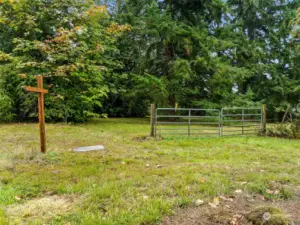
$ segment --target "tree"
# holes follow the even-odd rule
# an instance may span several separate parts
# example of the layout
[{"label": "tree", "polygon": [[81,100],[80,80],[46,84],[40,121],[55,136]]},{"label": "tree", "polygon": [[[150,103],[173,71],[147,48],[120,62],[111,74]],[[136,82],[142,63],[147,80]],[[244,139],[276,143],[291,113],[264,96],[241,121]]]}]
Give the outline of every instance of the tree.
[{"label": "tree", "polygon": [[[114,56],[118,54],[115,44],[117,36],[124,30],[128,30],[129,26],[120,26],[115,23],[111,22],[105,6],[98,6],[89,1],[88,2],[71,0],[59,1],[61,0],[45,1],[41,0],[9,1],[1,1],[1,20],[0,29],[2,34],[0,43],[3,43],[1,49],[12,57],[12,62],[1,67],[1,79],[7,84],[6,91],[13,101],[17,117],[20,121],[26,116],[35,117],[34,101],[23,101],[25,97],[21,90],[21,85],[32,82],[31,77],[40,74],[44,76],[51,94],[45,99],[46,109],[46,119],[54,121],[64,120],[67,116],[70,121],[80,122],[85,121],[90,115],[94,116],[95,107],[100,107],[109,90],[105,78],[110,75],[115,68],[121,68],[123,64],[114,60]],[[23,82],[16,74],[25,73],[30,78]],[[15,89],[19,90],[17,96]]]}]

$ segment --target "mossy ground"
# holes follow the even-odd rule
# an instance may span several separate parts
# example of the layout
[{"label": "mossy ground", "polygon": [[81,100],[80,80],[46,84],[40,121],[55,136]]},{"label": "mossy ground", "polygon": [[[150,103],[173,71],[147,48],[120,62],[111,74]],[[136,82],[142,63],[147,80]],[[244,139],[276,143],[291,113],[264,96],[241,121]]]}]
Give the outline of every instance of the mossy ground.
[{"label": "mossy ground", "polygon": [[293,222],[288,219],[286,215],[280,210],[276,208],[270,207],[259,207],[248,214],[247,217],[248,221],[249,221],[254,225],[263,225],[261,224],[270,225],[293,225]]},{"label": "mossy ground", "polygon": [[[5,213],[5,219],[0,209],[0,222],[6,221],[10,217],[5,210],[13,205],[25,204],[35,199],[40,199],[50,195],[63,196],[69,195],[78,196],[80,203],[72,210],[63,215],[54,213],[50,219],[49,216],[36,218],[20,215],[19,221],[26,221],[32,224],[154,224],[160,221],[163,216],[170,214],[175,207],[189,205],[197,199],[209,200],[216,196],[231,194],[237,189],[241,189],[246,192],[262,194],[266,199],[292,199],[296,189],[300,184],[300,141],[252,136],[244,137],[209,138],[203,139],[173,138],[158,140],[138,137],[147,136],[150,130],[149,121],[145,119],[98,119],[83,125],[47,124],[47,154],[39,154],[39,143],[38,126],[34,124],[20,124],[0,125],[0,207]],[[72,147],[94,145],[103,143],[107,149],[101,152],[81,153],[72,153]],[[275,194],[270,194],[269,190],[280,190]]]}]

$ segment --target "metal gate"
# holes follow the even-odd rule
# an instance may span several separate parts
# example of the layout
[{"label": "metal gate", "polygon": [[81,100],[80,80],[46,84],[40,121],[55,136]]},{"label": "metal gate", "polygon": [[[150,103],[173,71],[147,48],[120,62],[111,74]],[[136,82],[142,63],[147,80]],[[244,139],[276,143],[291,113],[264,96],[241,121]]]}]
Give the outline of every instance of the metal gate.
[{"label": "metal gate", "polygon": [[198,109],[190,108],[192,109],[178,108],[157,108],[155,114],[155,121],[154,128],[155,136],[164,136],[185,135],[189,137],[227,136],[228,135],[242,135],[259,133],[262,127],[262,110],[258,108],[223,108],[222,110],[214,109]]},{"label": "metal gate", "polygon": [[260,108],[223,108],[221,111],[221,121],[222,125],[221,128],[221,132],[222,136],[235,135],[241,135],[258,134],[262,129],[262,109]]}]

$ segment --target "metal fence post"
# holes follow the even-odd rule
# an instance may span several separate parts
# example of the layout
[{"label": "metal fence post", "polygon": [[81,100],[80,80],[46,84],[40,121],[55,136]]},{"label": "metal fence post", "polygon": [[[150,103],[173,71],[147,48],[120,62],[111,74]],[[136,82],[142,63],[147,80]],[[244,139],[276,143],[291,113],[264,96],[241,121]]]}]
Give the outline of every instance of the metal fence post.
[{"label": "metal fence post", "polygon": [[191,110],[189,110],[188,124],[188,135],[190,138],[190,132],[191,118]]},{"label": "metal fence post", "polygon": [[262,133],[265,134],[266,134],[266,116],[267,118],[266,113],[266,106],[264,103],[262,106],[262,112],[261,110],[262,116],[261,120],[262,118]]},{"label": "metal fence post", "polygon": [[244,135],[244,109],[242,109],[242,135]]},{"label": "metal fence post", "polygon": [[221,126],[221,130],[220,133],[221,131],[221,136],[223,136],[223,124],[224,126],[223,121],[223,107],[221,110],[220,120]]},{"label": "metal fence post", "polygon": [[153,137],[155,137],[155,105],[153,104],[151,104],[151,132],[150,136]]},{"label": "metal fence post", "polygon": [[221,130],[222,122],[221,115],[221,111],[219,111],[219,138],[221,135]]}]

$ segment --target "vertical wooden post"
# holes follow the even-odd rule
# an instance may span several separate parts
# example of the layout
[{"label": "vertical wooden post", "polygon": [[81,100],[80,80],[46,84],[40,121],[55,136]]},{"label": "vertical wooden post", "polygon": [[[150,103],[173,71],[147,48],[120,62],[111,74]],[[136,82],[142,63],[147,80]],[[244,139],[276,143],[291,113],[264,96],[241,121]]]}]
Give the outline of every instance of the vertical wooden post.
[{"label": "vertical wooden post", "polygon": [[[39,118],[40,136],[41,152],[44,153],[46,152],[46,144],[45,127],[45,122],[44,105],[44,93],[40,92],[38,94],[38,106]],[[37,86],[38,88],[43,89],[43,76],[39,75],[38,77],[37,75]]]},{"label": "vertical wooden post", "polygon": [[153,104],[151,104],[151,111],[150,109],[151,113],[151,132],[150,136],[153,137],[155,137],[155,105]]},{"label": "vertical wooden post", "polygon": [[266,121],[267,119],[266,110],[266,106],[264,103],[262,106],[262,133],[265,134],[266,134],[266,127],[267,121]]}]

